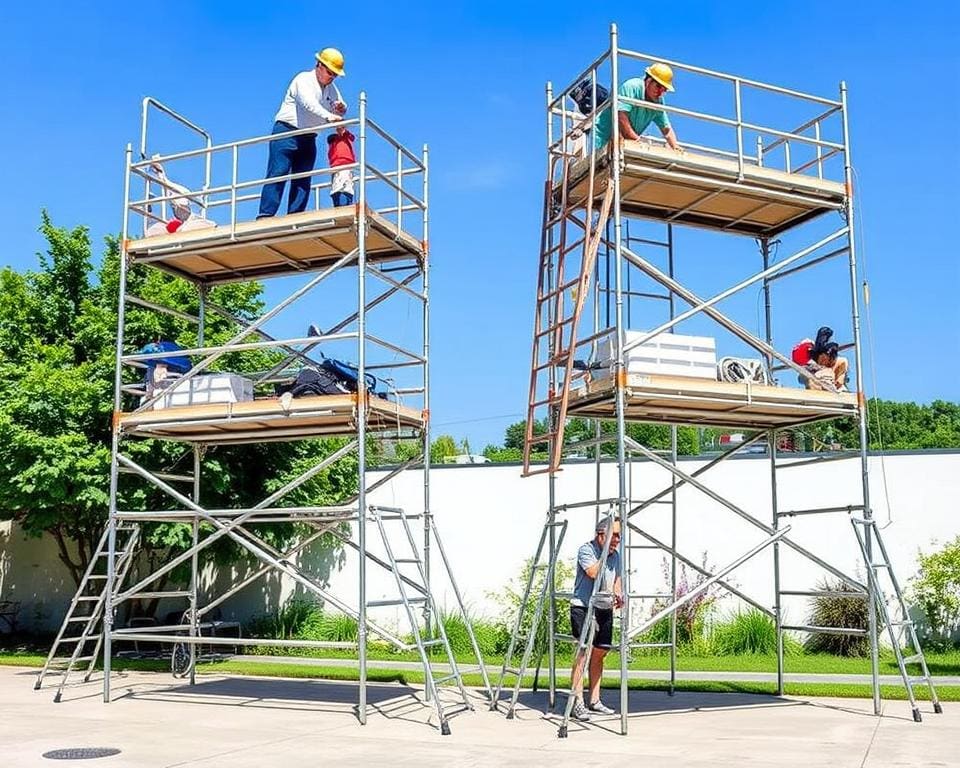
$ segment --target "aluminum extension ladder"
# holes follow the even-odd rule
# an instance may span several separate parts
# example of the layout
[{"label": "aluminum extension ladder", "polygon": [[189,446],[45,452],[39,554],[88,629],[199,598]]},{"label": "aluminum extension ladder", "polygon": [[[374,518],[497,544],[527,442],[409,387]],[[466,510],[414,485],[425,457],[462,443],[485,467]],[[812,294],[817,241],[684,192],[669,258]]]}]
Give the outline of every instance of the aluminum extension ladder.
[{"label": "aluminum extension ladder", "polygon": [[[888,632],[891,644],[910,704],[914,720],[921,723],[922,719],[914,691],[914,685],[927,685],[935,714],[942,714],[942,707],[937,695],[918,640],[914,623],[909,617],[909,612],[875,519],[850,518],[866,567],[871,591],[875,597],[877,611]],[[888,606],[888,598],[880,585],[880,572],[886,572],[893,591],[893,597],[900,611],[899,620],[892,620]],[[878,563],[873,552],[868,550],[868,541],[871,537],[876,544],[882,559]],[[911,677],[907,669],[908,664],[919,664],[921,672],[920,676]],[[904,656],[902,649],[905,639],[911,652],[909,656]]]},{"label": "aluminum extension ladder", "polygon": [[[454,714],[474,709],[465,686],[442,621],[436,621],[436,637],[424,637],[417,619],[417,607],[425,608],[430,616],[438,617],[437,608],[427,581],[423,562],[409,523],[410,518],[403,509],[371,506],[371,515],[376,522],[384,545],[390,568],[395,577],[400,598],[368,601],[367,608],[403,605],[411,627],[415,647],[423,664],[425,681],[425,698],[435,706],[442,735],[450,735],[449,717]],[[391,521],[401,521],[411,554],[404,557],[396,557],[384,524]],[[430,650],[436,647],[443,647],[450,672],[439,676],[434,673],[430,658]],[[454,704],[445,704],[439,696],[443,685],[453,682],[459,695]],[[465,624],[482,670],[483,664],[469,620],[463,611]],[[403,565],[415,566],[413,575],[405,575],[400,572]],[[448,564],[440,546],[444,564]]]},{"label": "aluminum extension ladder", "polygon": [[[86,664],[82,682],[88,682],[99,656],[103,638],[103,613],[107,584],[108,533],[110,529],[105,529],[94,552],[34,686],[38,690],[48,675],[61,677],[53,701],[60,702],[63,690],[71,673]],[[139,541],[140,527],[134,523],[116,523],[116,537],[114,596],[118,593],[132,562]],[[91,642],[94,648],[88,652]],[[65,653],[59,653],[65,645]]]}]

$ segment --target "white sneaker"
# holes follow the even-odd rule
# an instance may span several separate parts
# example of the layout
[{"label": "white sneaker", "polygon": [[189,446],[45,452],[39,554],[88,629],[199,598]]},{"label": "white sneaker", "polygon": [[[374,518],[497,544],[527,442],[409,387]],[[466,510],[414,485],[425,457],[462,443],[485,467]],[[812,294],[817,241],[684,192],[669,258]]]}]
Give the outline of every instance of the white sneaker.
[{"label": "white sneaker", "polygon": [[583,701],[578,699],[574,704],[571,713],[571,718],[581,722],[588,722],[590,719],[590,713],[584,704]]},{"label": "white sneaker", "polygon": [[605,715],[610,715],[615,714],[615,710],[606,706],[599,698],[597,701],[590,704],[588,708],[589,712]]}]

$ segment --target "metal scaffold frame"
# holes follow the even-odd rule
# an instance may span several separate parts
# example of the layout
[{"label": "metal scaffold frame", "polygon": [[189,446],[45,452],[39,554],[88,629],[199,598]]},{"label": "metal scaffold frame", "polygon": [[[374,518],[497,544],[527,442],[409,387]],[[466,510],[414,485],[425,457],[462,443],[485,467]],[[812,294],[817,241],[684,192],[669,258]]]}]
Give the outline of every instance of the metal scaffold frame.
[{"label": "metal scaffold frame", "polygon": [[[866,635],[870,642],[874,712],[880,715],[878,609],[894,648],[915,720],[921,719],[912,685],[927,684],[936,713],[941,711],[911,621],[874,521],[869,498],[867,436],[846,84],[840,83],[840,99],[828,99],[620,48],[615,24],[611,27],[610,47],[558,93],[547,84],[547,176],[524,456],[525,475],[548,473],[548,509],[523,601],[534,611],[532,628],[517,622],[496,693],[513,690],[505,709],[512,718],[524,675],[531,660],[538,622],[547,621],[548,710],[557,710],[557,641],[572,642],[580,655],[591,647],[594,630],[592,600],[580,638],[557,634],[558,602],[572,596],[555,590],[555,564],[572,515],[592,509],[595,519],[609,512],[622,528],[620,570],[624,599],[619,618],[619,731],[628,731],[628,664],[632,648],[654,646],[670,649],[670,693],[676,681],[677,609],[712,585],[720,586],[775,620],[777,635],[777,693],[784,693],[784,632],[829,632]],[[698,314],[706,315],[761,355],[769,382],[784,371],[809,380],[813,375],[773,346],[771,286],[778,280],[846,255],[850,290],[851,341],[840,348],[853,350],[856,396],[839,396],[784,418],[772,409],[749,423],[756,433],[689,474],[677,462],[677,424],[734,426],[764,389],[778,395],[774,387],[747,387],[743,395],[702,394],[692,398],[678,377],[652,395],[644,391],[656,377],[628,375],[627,352]],[[614,103],[642,104],[618,94],[623,63],[638,67],[658,62],[732,88],[733,118],[663,104],[658,109],[733,131],[736,152],[686,143],[687,157],[671,155],[658,138],[623,143],[617,118],[611,120],[610,142],[598,148],[592,139],[600,115]],[[778,472],[800,464],[777,457],[777,430],[843,415],[857,417],[862,496],[849,505],[785,510],[778,494]],[[697,295],[675,278],[674,228],[683,224],[751,235],[760,243],[761,271],[706,299]],[[677,490],[689,485],[760,531],[761,540],[744,544],[745,553],[712,572],[681,553],[677,540]],[[837,594],[868,601],[867,630],[785,624],[782,597],[817,596],[817,590],[786,590],[781,583],[782,546],[809,560],[844,585]],[[703,474],[763,438],[769,445],[771,488],[769,524],[715,491],[700,479]],[[786,517],[799,526],[806,515],[850,514],[868,578],[857,579],[790,539]],[[558,498],[557,477],[564,451],[564,427],[569,416],[597,419],[593,440],[574,443],[575,450],[593,447],[597,483],[593,498],[564,502]],[[807,103],[825,111],[791,131],[765,126],[744,117],[743,92],[748,88]],[[767,605],[741,591],[725,577],[767,547],[773,551],[774,605]],[[838,229],[788,257],[771,260],[771,240],[782,232],[833,211],[843,218]],[[716,304],[749,286],[760,284],[765,304],[763,339],[718,310]],[[651,595],[631,588],[632,559],[646,549],[665,554],[669,561],[669,594]],[[657,452],[627,434],[628,421],[671,424],[671,449]],[[670,483],[652,495],[633,487],[631,466],[636,459],[652,462],[670,474]],[[655,537],[639,518],[656,503],[670,505],[670,538]],[[601,445],[615,446],[616,493],[605,492],[601,480]],[[635,639],[658,621],[670,617],[669,643],[635,643]],[[634,219],[663,222],[664,238],[630,237],[629,224]],[[677,593],[678,562],[702,575],[704,581],[690,593]],[[637,300],[666,302],[669,319],[659,324],[651,313],[630,312]],[[724,213],[715,203],[722,195],[754,199],[746,213]],[[572,90],[584,82],[593,96],[588,114],[571,110]],[[890,617],[878,575],[889,572],[898,613]],[[571,689],[561,713],[559,736],[566,736],[576,693]],[[822,138],[823,123],[831,117],[840,121],[842,142]],[[633,602],[656,597],[653,615],[640,620]],[[800,163],[790,159],[792,143],[809,148],[813,160]],[[669,204],[665,199],[676,190],[698,189],[693,199]],[[632,289],[631,275],[652,281],[657,292]],[[842,161],[842,181],[829,180],[829,158]],[[770,169],[772,151],[783,149],[783,169]],[[537,446],[546,446],[546,465],[533,464]],[[650,251],[666,252],[666,269],[656,266]],[[612,354],[601,369],[598,351],[604,341]],[[758,134],[755,154],[745,148],[747,132]],[[909,678],[905,664],[920,664],[923,676]],[[783,215],[765,222],[757,214],[778,208]],[[525,635],[528,639],[519,666],[511,665]],[[532,574],[539,569],[547,574],[539,593]],[[598,85],[606,85],[611,97],[597,98]],[[592,309],[593,328],[579,328]],[[902,645],[914,645],[914,655],[901,654]],[[627,329],[643,328],[627,341]],[[690,308],[677,312],[677,298]]]},{"label": "metal scaffold frame", "polygon": [[[209,133],[152,97],[143,101],[140,160],[127,145],[120,269],[109,519],[102,544],[89,569],[35,687],[49,674],[61,674],[57,701],[72,669],[89,661],[83,678],[88,681],[102,646],[104,702],[110,702],[114,642],[160,643],[174,646],[174,671],[194,683],[198,646],[357,648],[359,657],[358,719],[367,721],[367,645],[372,636],[405,650],[418,650],[425,669],[425,703],[435,708],[441,733],[449,733],[449,715],[472,707],[438,613],[431,586],[437,551],[464,620],[488,694],[490,688],[475,637],[440,539],[430,502],[428,148],[418,155],[402,145],[368,116],[366,94],[360,93],[358,116],[328,125],[357,132],[357,163],[268,179],[240,177],[240,150],[265,148],[272,135],[214,145]],[[165,390],[153,391],[123,374],[171,354],[127,351],[125,309],[130,305],[173,316],[197,326],[196,347],[175,352],[200,358],[176,382],[177,389],[230,352],[279,349],[286,357],[269,371],[249,374],[258,388],[283,379],[289,363],[319,364],[312,352],[325,342],[355,342],[357,381],[363,383],[371,371],[389,385],[389,401],[366,392],[294,399],[287,397],[227,405],[154,408]],[[270,572],[286,576],[311,595],[358,621],[356,643],[204,636],[222,603]],[[211,509],[203,507],[203,462],[211,447],[274,441],[292,441],[328,436],[350,438],[345,444],[250,508]],[[204,216],[226,207],[230,223],[208,231],[210,239],[165,237],[130,240],[133,220],[164,221],[167,203],[184,195],[151,172],[151,165],[187,160],[202,164],[203,188],[188,195]],[[325,330],[293,338],[273,338],[263,327],[293,303],[319,291],[333,275],[357,269],[355,309]],[[300,275],[305,282],[255,320],[237,317],[210,301],[209,288],[217,283]],[[350,605],[297,564],[297,558],[327,534],[358,555],[358,603]],[[125,584],[135,552],[140,523],[182,522],[192,526],[192,545],[172,559]],[[191,281],[197,287],[199,312],[193,315],[137,297],[128,291],[128,272],[138,263],[165,270]],[[256,199],[263,183],[319,176],[310,186],[314,210],[244,225],[237,208]],[[231,540],[260,566],[218,594],[201,594],[199,554],[220,539]],[[356,493],[331,505],[283,506],[285,497],[324,470],[354,456],[360,471]],[[183,442],[193,447],[193,473],[146,468],[123,450],[126,439],[142,437]],[[412,299],[421,309],[420,348],[410,349],[388,340],[389,331],[376,333],[377,308],[392,298]],[[116,627],[117,607],[137,598],[175,598],[188,603],[180,623],[166,626]],[[148,118],[157,111],[201,138],[202,148],[158,157],[148,155]],[[369,495],[407,469],[423,472],[423,512],[370,505]],[[419,453],[373,482],[366,478],[368,438],[376,436],[418,444]],[[120,474],[132,475],[173,501],[173,509],[128,510],[117,507]],[[357,199],[349,208],[322,209],[320,191],[331,188],[330,176],[345,168],[356,177]],[[300,538],[282,552],[256,532],[253,525],[297,523]],[[398,599],[368,600],[368,564],[395,577]],[[372,619],[368,611],[387,606],[402,608],[414,641]],[[211,312],[237,325],[236,334],[222,345],[205,344],[206,321]],[[188,589],[150,591],[157,580],[189,563]],[[230,182],[213,185],[210,167],[223,156],[231,160]],[[430,665],[434,648],[443,649],[452,674],[435,675]],[[385,554],[371,550],[367,523],[373,521]],[[413,368],[412,386],[398,386],[390,376]],[[396,164],[388,169],[370,159],[373,148]],[[144,197],[136,199],[130,190],[135,179],[144,180]],[[74,652],[56,656],[63,643],[74,643]],[[419,543],[411,530],[411,520],[421,524]],[[457,693],[454,705],[440,696],[448,690]],[[83,631],[74,638],[66,629],[79,623]],[[231,255],[237,247],[248,249],[244,260]],[[413,400],[417,408],[399,404],[402,398]],[[78,616],[77,605],[93,608]],[[316,134],[315,128],[290,133]],[[249,258],[254,248],[261,261]]]}]

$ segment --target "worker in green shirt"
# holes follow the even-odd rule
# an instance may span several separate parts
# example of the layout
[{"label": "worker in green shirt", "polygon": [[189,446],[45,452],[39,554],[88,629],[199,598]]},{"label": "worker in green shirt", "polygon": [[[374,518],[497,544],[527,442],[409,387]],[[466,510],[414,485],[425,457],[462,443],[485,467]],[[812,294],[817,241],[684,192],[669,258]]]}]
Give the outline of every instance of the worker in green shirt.
[{"label": "worker in green shirt", "polygon": [[[621,101],[618,105],[618,120],[621,139],[637,140],[651,123],[655,123],[660,129],[668,145],[676,151],[683,152],[665,110],[628,103]],[[672,68],[664,63],[654,63],[646,68],[644,77],[627,79],[619,88],[619,97],[656,104],[662,104],[665,92],[674,92]],[[610,111],[606,108],[597,119],[594,141],[596,149],[604,147],[609,141],[612,129]]]}]

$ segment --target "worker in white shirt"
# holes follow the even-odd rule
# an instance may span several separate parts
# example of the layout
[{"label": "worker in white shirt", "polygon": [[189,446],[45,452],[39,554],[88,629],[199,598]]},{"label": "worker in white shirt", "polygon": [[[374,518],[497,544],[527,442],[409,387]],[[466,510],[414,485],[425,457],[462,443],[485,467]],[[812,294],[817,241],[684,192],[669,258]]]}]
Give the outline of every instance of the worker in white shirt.
[{"label": "worker in white shirt", "polygon": [[[336,48],[326,48],[316,54],[316,65],[314,69],[299,73],[290,83],[276,116],[272,134],[277,135],[304,128],[319,128],[328,123],[340,120],[346,111],[347,107],[334,83],[336,77],[344,75],[344,57]],[[311,171],[314,167],[317,151],[315,133],[279,138],[270,141],[266,178]],[[286,181],[266,183],[262,190],[258,218],[274,216],[278,212]],[[290,180],[287,214],[302,212],[307,206],[310,189],[310,176]]]}]

